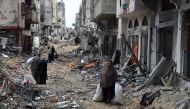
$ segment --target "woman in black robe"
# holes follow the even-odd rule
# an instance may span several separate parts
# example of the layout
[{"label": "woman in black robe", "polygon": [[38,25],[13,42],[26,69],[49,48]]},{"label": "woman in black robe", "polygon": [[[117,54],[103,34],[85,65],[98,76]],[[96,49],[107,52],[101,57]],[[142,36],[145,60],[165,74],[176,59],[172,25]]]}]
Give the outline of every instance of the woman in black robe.
[{"label": "woman in black robe", "polygon": [[38,85],[39,84],[46,84],[47,74],[47,65],[48,61],[45,59],[41,59],[43,60],[40,60],[38,74],[38,81],[36,81]]}]

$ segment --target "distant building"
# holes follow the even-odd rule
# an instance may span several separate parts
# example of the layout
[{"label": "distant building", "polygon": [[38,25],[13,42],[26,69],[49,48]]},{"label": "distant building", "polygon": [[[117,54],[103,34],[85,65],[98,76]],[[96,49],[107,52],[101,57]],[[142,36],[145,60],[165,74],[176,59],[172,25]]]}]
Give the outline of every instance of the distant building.
[{"label": "distant building", "polygon": [[63,1],[59,2],[58,1],[57,8],[57,22],[59,26],[60,24],[60,27],[58,31],[59,36],[60,35],[64,35],[65,31],[65,5]]},{"label": "distant building", "polygon": [[117,46],[116,44],[118,31],[118,22],[116,16],[116,0],[91,0],[90,7],[91,17],[91,21],[95,22],[97,24],[98,28],[99,31],[100,29],[101,35],[100,40],[101,42],[99,43],[101,48],[100,48],[103,55],[108,55],[106,56],[112,57],[113,54]]},{"label": "distant building", "polygon": [[52,4],[51,0],[40,0],[41,4],[40,12],[41,16],[40,20],[41,22],[41,27],[42,35],[50,35],[52,30],[52,18],[53,20],[52,14],[53,10],[52,12]]}]

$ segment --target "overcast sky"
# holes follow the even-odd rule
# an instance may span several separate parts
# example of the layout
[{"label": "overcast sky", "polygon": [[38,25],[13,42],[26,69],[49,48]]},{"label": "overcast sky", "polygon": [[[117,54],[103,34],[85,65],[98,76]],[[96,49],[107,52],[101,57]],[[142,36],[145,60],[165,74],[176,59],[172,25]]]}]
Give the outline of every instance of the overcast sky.
[{"label": "overcast sky", "polygon": [[[63,0],[65,4],[65,7],[66,11],[65,9],[66,14],[65,12],[66,16],[65,14],[66,20],[66,26],[68,27],[72,27],[72,24],[75,23],[75,17],[76,13],[80,12],[79,11],[79,7],[81,3],[81,0]],[[60,1],[62,0],[58,0],[56,1]]]}]

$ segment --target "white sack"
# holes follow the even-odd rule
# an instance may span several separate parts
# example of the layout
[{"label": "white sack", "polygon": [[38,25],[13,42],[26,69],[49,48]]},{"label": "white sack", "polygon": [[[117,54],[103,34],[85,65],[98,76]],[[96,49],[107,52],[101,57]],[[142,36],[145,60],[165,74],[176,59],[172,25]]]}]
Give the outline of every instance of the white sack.
[{"label": "white sack", "polygon": [[93,101],[98,102],[99,101],[103,101],[103,93],[102,89],[100,85],[100,82],[97,87],[96,92],[93,98]]},{"label": "white sack", "polygon": [[121,104],[119,105],[123,104],[123,91],[122,87],[119,83],[115,83],[115,95],[113,99],[112,100],[112,104]]},{"label": "white sack", "polygon": [[40,37],[39,36],[35,36],[33,39],[33,47],[35,48],[39,48],[40,46]]},{"label": "white sack", "polygon": [[34,57],[29,58],[26,62],[26,65],[31,65],[31,64],[33,61]]},{"label": "white sack", "polygon": [[5,49],[7,44],[8,38],[1,37],[2,48]]},{"label": "white sack", "polygon": [[32,75],[29,74],[24,76],[24,81],[21,83],[23,84],[27,82],[27,81],[31,84],[36,84],[36,82]]}]

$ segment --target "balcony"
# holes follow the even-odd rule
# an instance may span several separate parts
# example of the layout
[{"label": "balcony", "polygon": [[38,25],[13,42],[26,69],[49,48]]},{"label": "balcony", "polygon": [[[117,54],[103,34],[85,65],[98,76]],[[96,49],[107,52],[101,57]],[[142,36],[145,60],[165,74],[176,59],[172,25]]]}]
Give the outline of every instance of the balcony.
[{"label": "balcony", "polygon": [[98,0],[92,5],[94,5],[93,8],[94,14],[92,20],[109,19],[107,18],[114,17],[116,14],[116,0]]},{"label": "balcony", "polygon": [[126,17],[132,15],[130,14],[134,15],[135,14],[142,13],[142,14],[148,10],[144,5],[142,0],[119,0],[120,2],[119,3],[121,4],[118,12],[120,13],[117,15]]}]

